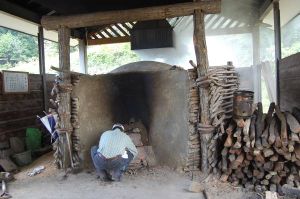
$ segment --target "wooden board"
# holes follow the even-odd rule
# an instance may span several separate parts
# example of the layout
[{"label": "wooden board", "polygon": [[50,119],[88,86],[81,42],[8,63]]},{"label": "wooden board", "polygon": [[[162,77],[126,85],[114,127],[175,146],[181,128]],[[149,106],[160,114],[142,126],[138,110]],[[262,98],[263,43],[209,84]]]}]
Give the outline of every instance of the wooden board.
[{"label": "wooden board", "polygon": [[61,27],[75,28],[95,26],[125,22],[142,21],[171,18],[175,17],[192,15],[195,9],[198,9],[207,14],[219,13],[221,9],[221,0],[214,0],[212,1],[194,2],[184,3],[180,3],[168,5],[151,7],[123,10],[110,11],[81,14],[65,16],[43,16],[41,22],[43,27],[49,30],[59,29]]},{"label": "wooden board", "polygon": [[300,80],[300,53],[284,58],[280,62],[280,106],[283,111],[292,111],[293,106],[294,107],[300,107],[300,94],[299,90]]}]

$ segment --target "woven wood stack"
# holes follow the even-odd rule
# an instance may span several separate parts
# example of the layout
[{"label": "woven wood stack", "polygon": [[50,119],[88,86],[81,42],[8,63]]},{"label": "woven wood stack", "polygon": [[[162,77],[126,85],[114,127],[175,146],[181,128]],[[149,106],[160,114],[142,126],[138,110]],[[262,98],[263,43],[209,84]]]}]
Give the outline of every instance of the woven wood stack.
[{"label": "woven wood stack", "polygon": [[[217,166],[218,158],[218,154],[217,147],[219,139],[225,131],[224,126],[232,116],[233,106],[232,108],[233,100],[233,93],[238,89],[239,83],[239,79],[234,67],[231,64],[223,66],[210,67],[207,76],[198,78],[197,69],[191,61],[190,63],[195,67],[188,70],[188,76],[190,81],[189,94],[189,141],[188,145],[189,149],[186,170],[192,171],[193,170],[198,170],[201,163],[201,156],[200,151],[201,145],[200,134],[203,130],[212,132],[207,142],[207,154],[209,169],[211,170]],[[211,125],[207,126],[200,123],[200,104],[199,87],[209,87],[209,100]]]},{"label": "woven wood stack", "polygon": [[[210,171],[214,169],[216,173],[218,160],[219,155],[217,150],[219,147],[218,145],[221,137],[225,132],[224,127],[233,116],[233,96],[234,92],[238,90],[239,84],[239,80],[238,75],[233,65],[229,63],[228,65],[211,67],[209,69],[207,80],[209,80],[209,95],[210,117],[212,124],[215,128],[215,130],[208,143],[208,160]],[[197,83],[198,85],[201,81],[200,82],[198,78]]]}]

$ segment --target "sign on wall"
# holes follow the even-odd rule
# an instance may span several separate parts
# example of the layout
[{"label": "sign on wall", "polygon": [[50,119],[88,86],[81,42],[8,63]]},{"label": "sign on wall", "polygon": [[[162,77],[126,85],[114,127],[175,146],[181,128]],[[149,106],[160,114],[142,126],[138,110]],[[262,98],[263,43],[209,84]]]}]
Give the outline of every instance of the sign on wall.
[{"label": "sign on wall", "polygon": [[26,72],[7,71],[6,71],[2,71],[3,77],[3,90],[4,94],[8,94],[25,93],[29,93],[29,86],[28,73]]}]

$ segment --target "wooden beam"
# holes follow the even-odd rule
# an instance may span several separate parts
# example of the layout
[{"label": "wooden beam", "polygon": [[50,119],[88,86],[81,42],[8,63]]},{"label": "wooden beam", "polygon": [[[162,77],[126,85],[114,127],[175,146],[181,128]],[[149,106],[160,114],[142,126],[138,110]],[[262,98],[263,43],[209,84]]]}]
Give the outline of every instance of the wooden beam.
[{"label": "wooden beam", "polygon": [[84,73],[82,74],[87,74],[87,49],[86,42],[85,38],[83,41],[83,39],[79,39],[79,46],[78,44],[79,48],[79,72]]},{"label": "wooden beam", "polygon": [[260,61],[260,42],[261,44],[260,37],[260,23],[258,23],[254,25],[252,33],[252,39],[253,57],[253,72],[254,81],[255,101],[260,102],[261,102],[261,66],[259,65]]},{"label": "wooden beam", "polygon": [[1,0],[0,3],[0,10],[21,18],[31,21],[35,23],[40,24],[41,16],[38,14],[30,10],[13,3],[12,1],[6,0]]},{"label": "wooden beam", "polygon": [[88,45],[99,45],[104,44],[121,43],[130,42],[130,36],[126,36],[122,37],[115,37],[109,38],[93,39],[88,39],[87,42]]},{"label": "wooden beam", "polygon": [[38,38],[39,62],[40,74],[42,78],[42,82],[43,96],[43,109],[46,111],[48,111],[48,98],[46,82],[46,78],[45,63],[45,59],[44,42],[44,32],[42,26],[39,26],[38,31]]},{"label": "wooden beam", "polygon": [[273,0],[265,0],[261,7],[259,9],[259,20],[263,20],[269,13],[272,9],[272,6]]},{"label": "wooden beam", "polygon": [[70,28],[76,28],[93,26],[126,22],[131,21],[143,21],[161,19],[170,18],[180,16],[192,15],[195,9],[200,10],[204,13],[219,13],[221,9],[221,0],[214,0],[212,1],[194,2],[186,3],[182,3],[160,6],[141,8],[125,10],[109,11],[74,15],[60,16],[43,16],[41,22],[44,28],[51,30],[55,30],[59,28],[64,26]]},{"label": "wooden beam", "polygon": [[116,37],[120,37],[121,36],[114,28],[110,26],[111,27],[107,27],[107,29],[108,29],[116,35]]},{"label": "wooden beam", "polygon": [[[123,27],[121,27],[121,25],[118,24],[115,24],[115,27],[117,27],[119,31],[126,36],[131,36],[123,29]],[[125,28],[125,27],[124,28]]]},{"label": "wooden beam", "polygon": [[[198,77],[203,77],[207,75],[209,63],[208,62],[207,48],[206,43],[205,30],[204,13],[200,10],[195,10],[194,17],[194,36],[193,40],[194,40],[195,53],[197,62],[197,67]],[[206,125],[210,125],[209,103],[209,92],[208,88],[199,87],[201,113],[200,116],[200,123]],[[205,173],[209,173],[208,152],[208,144],[211,138],[212,134],[207,134],[207,132],[200,132],[201,150],[201,171]]]},{"label": "wooden beam", "polygon": [[[72,157],[70,147],[71,149],[69,142],[73,128],[71,122],[71,93],[70,89],[66,89],[71,85],[71,74],[69,73],[61,72],[60,75],[62,81],[59,85],[59,96],[60,102],[57,111],[59,118],[58,122],[57,129],[59,135],[58,142],[58,146],[63,153],[62,156],[62,165],[65,170],[71,166],[73,167],[72,161]],[[69,28],[64,27],[60,27],[58,30],[59,55],[59,68],[63,71],[70,71],[70,34],[71,32]]]},{"label": "wooden beam", "polygon": [[[58,29],[58,34],[59,52],[59,67],[60,69],[70,71],[70,29],[69,29],[65,27],[62,27]],[[61,74],[61,78],[62,76],[64,80],[69,81],[70,81],[70,77],[67,77],[66,74],[62,73]]]},{"label": "wooden beam", "polygon": [[277,100],[277,104],[280,104],[280,72],[279,67],[280,67],[279,63],[281,59],[281,30],[280,19],[280,15],[279,0],[274,0],[273,3],[274,21],[275,48],[275,55],[276,73],[276,86]]}]

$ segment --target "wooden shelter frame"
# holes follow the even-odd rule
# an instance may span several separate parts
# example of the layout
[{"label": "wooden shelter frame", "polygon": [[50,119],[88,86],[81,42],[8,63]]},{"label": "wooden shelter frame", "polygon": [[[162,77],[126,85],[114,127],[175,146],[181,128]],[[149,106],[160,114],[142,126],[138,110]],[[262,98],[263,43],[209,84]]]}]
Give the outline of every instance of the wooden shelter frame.
[{"label": "wooden shelter frame", "polygon": [[[93,26],[99,26],[108,24],[123,23],[130,21],[142,21],[160,19],[189,15],[194,15],[194,43],[197,62],[198,77],[206,76],[208,69],[208,60],[206,44],[204,15],[207,14],[219,13],[221,10],[221,1],[217,0],[205,1],[197,0],[190,3],[183,3],[163,6],[159,6],[126,10],[101,12],[67,16],[44,16],[41,21],[43,27],[52,30],[58,30],[59,40],[59,66],[62,71],[70,71],[70,53],[69,48],[70,32],[70,28],[79,28]],[[201,118],[199,122],[204,124],[210,126],[209,118],[208,89],[199,87],[200,94]],[[71,127],[70,114],[70,95],[65,95],[61,100],[60,104],[66,106],[61,108],[59,114],[64,116],[62,117],[60,126]],[[201,135],[202,159],[201,168],[203,172],[208,172],[207,154],[207,150],[206,150],[210,134],[204,132],[202,137]],[[64,84],[70,84],[70,74],[62,73]],[[64,136],[70,136],[72,130],[66,129],[58,129],[58,131],[67,132]],[[64,168],[72,166],[70,165],[63,165]],[[111,32],[105,32],[109,35]]]}]

